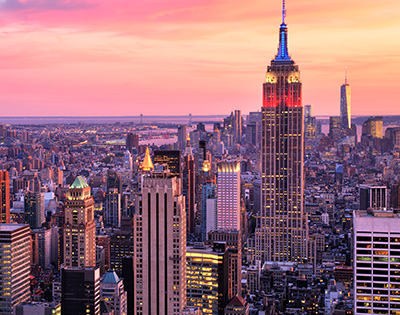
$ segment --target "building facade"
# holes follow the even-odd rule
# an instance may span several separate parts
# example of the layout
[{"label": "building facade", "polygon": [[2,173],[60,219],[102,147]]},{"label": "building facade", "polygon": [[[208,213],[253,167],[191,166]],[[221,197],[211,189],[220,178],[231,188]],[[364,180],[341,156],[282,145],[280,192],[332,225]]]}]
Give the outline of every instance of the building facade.
[{"label": "building facade", "polygon": [[0,223],[10,223],[10,184],[9,175],[8,171],[4,170],[0,172]]},{"label": "building facade", "polygon": [[96,263],[95,258],[95,251],[96,247],[95,240],[94,203],[90,188],[84,179],[80,176],[78,176],[70,187],[67,193],[67,199],[65,205],[64,241],[64,267],[94,267]]},{"label": "building facade", "polygon": [[168,173],[158,173],[154,172],[143,178],[141,195],[137,198],[136,233],[135,237],[136,243],[135,247],[136,277],[135,308],[138,315],[165,314],[181,315],[186,304],[186,215],[184,197],[182,193],[181,179],[176,177],[168,177]]},{"label": "building facade", "polygon": [[303,217],[303,124],[302,87],[299,68],[289,55],[287,44],[287,27],[285,23],[285,7],[283,13],[283,21],[280,28],[278,53],[267,69],[266,80],[263,87],[261,162],[262,181],[261,186],[261,210],[257,218],[255,259],[262,261],[300,261],[307,256],[307,230],[306,223]]}]

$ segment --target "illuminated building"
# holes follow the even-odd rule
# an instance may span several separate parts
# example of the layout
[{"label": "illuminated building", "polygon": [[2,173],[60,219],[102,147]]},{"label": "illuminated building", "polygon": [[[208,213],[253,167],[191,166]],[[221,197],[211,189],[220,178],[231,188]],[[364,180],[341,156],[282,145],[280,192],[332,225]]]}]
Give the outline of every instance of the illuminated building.
[{"label": "illuminated building", "polygon": [[373,138],[377,138],[382,139],[383,137],[383,117],[381,116],[377,116],[375,117],[371,117],[369,118],[363,123],[362,128],[362,136],[366,136],[368,135],[372,137]]},{"label": "illuminated building", "polygon": [[167,164],[171,176],[176,176],[180,177],[181,175],[181,155],[179,150],[164,150],[162,151],[155,151],[154,154],[154,164]]},{"label": "illuminated building", "polygon": [[27,301],[30,297],[30,232],[29,225],[11,224],[0,224],[0,257],[1,261],[0,284],[0,314],[5,315],[13,315],[13,308],[19,303]]},{"label": "illuminated building", "polygon": [[241,232],[237,230],[215,230],[208,232],[208,238],[206,243],[211,245],[218,242],[225,242],[227,247],[228,255],[228,280],[227,288],[228,294],[227,298],[230,299],[237,295],[241,296],[242,264],[242,243]]},{"label": "illuminated building", "polygon": [[184,198],[182,191],[181,179],[177,177],[169,177],[168,173],[154,172],[143,178],[141,194],[137,197],[134,260],[136,264],[136,269],[134,282],[136,287],[134,307],[137,315],[168,314],[181,315],[186,304],[186,216]]},{"label": "illuminated building", "polygon": [[299,68],[289,55],[287,44],[287,27],[285,23],[285,6],[283,6],[283,21],[280,28],[278,53],[267,68],[266,81],[263,86],[262,128],[261,151],[261,173],[262,177],[261,190],[261,211],[257,217],[255,253],[255,259],[261,261],[285,261],[289,262],[302,261],[307,255],[307,223],[303,216],[303,127],[302,86]]},{"label": "illuminated building", "polygon": [[353,222],[354,242],[354,314],[363,314],[367,313],[378,314],[398,314],[400,307],[400,218],[399,213],[388,211],[366,211],[360,210],[354,212]]},{"label": "illuminated building", "polygon": [[146,149],[145,156],[143,161],[140,165],[140,169],[144,172],[148,172],[154,170],[154,166],[150,156],[150,153],[148,147],[146,147]]},{"label": "illuminated building", "polygon": [[114,315],[127,315],[127,293],[124,289],[124,283],[117,275],[112,269],[107,271],[100,284],[100,296],[102,301],[112,309],[114,310]]},{"label": "illuminated building", "polygon": [[105,211],[105,222],[106,226],[115,228],[119,228],[121,224],[121,195],[116,188],[111,188],[105,195],[105,201],[104,205]]},{"label": "illuminated building", "polygon": [[217,176],[217,218],[216,225],[217,229],[225,229],[240,230],[240,179],[240,161],[225,161],[223,162],[219,162],[217,167],[218,171]]},{"label": "illuminated building", "polygon": [[335,141],[336,141],[342,138],[343,134],[343,131],[341,123],[341,117],[339,116],[331,116],[329,120],[329,137]]},{"label": "illuminated building", "polygon": [[349,84],[347,82],[347,72],[346,70],[346,74],[345,83],[341,87],[340,109],[341,125],[342,129],[351,129],[351,88]]},{"label": "illuminated building", "polygon": [[115,270],[120,275],[122,271],[122,261],[124,257],[129,256],[133,256],[134,252],[134,237],[135,219],[133,218],[125,217],[121,219],[121,228],[113,232],[110,239],[110,267]]},{"label": "illuminated building", "polygon": [[40,193],[28,193],[24,198],[24,219],[25,223],[29,224],[31,229],[40,229],[45,221],[45,209],[44,194]]},{"label": "illuminated building", "polygon": [[78,176],[70,187],[67,193],[67,199],[65,205],[64,243],[64,267],[94,267],[96,262],[95,259],[95,232],[94,209],[94,201],[91,195],[91,190],[85,180],[80,176]]},{"label": "illuminated building", "polygon": [[374,209],[375,210],[385,210],[388,208],[387,199],[387,186],[376,186],[360,185],[360,210]]},{"label": "illuminated building", "polygon": [[66,267],[61,270],[61,299],[62,315],[81,315],[85,314],[96,315],[100,315],[100,272],[98,268],[83,267]]},{"label": "illuminated building", "polygon": [[9,175],[8,171],[4,170],[0,172],[0,223],[10,223],[10,186]]},{"label": "illuminated building", "polygon": [[316,133],[316,118],[312,116],[312,107],[311,105],[307,105],[303,107],[305,108],[304,115],[304,127],[305,125],[304,135],[305,139],[315,139]]},{"label": "illuminated building", "polygon": [[187,265],[187,303],[189,307],[192,306],[198,307],[202,310],[203,314],[224,314],[224,309],[227,302],[228,260],[228,256],[225,243],[214,243],[214,247],[206,247],[202,242],[192,247],[188,247],[186,255]]}]

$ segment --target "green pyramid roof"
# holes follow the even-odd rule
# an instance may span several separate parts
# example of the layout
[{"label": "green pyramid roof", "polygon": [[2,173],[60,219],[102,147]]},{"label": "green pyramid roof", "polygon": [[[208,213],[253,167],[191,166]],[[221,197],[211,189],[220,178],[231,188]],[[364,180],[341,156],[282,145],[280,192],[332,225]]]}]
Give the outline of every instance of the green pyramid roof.
[{"label": "green pyramid roof", "polygon": [[85,180],[82,176],[78,176],[73,183],[69,188],[72,189],[82,189],[88,187],[90,187],[89,186]]},{"label": "green pyramid roof", "polygon": [[116,284],[120,282],[120,280],[118,276],[117,275],[114,270],[110,269],[109,269],[106,274],[103,280],[102,279],[102,283],[111,283]]}]

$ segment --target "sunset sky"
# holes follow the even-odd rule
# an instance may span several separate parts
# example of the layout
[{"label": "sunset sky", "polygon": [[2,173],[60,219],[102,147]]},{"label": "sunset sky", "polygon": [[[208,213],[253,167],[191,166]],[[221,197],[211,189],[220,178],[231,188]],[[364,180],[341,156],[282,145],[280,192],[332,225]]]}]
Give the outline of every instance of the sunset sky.
[{"label": "sunset sky", "polygon": [[[241,109],[243,114],[260,109],[262,86],[267,65],[276,53],[282,6],[281,0],[20,0],[0,0],[0,38],[1,42],[0,61],[0,116],[102,116],[161,115],[188,115],[228,114],[235,109]],[[379,115],[400,114],[400,0],[287,0],[287,23],[289,31],[289,52],[300,67],[303,86],[303,105],[312,104],[316,115],[339,115],[340,85],[344,83],[344,73],[347,66],[349,82],[352,87],[352,115]]]}]

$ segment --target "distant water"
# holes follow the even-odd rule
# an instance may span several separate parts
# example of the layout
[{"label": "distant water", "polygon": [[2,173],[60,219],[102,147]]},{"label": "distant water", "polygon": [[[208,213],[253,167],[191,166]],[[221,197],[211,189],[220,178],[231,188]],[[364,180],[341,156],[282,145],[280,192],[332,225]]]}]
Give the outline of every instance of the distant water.
[{"label": "distant water", "polygon": [[[119,122],[123,123],[130,122],[137,124],[142,123],[146,124],[157,123],[189,124],[190,120],[190,116],[112,116],[96,117],[91,117],[0,117],[0,124],[21,125],[48,124],[73,124],[77,123],[98,124],[103,124]],[[191,116],[191,123],[196,124],[199,122],[222,122],[227,115],[211,115],[209,116]]]}]

